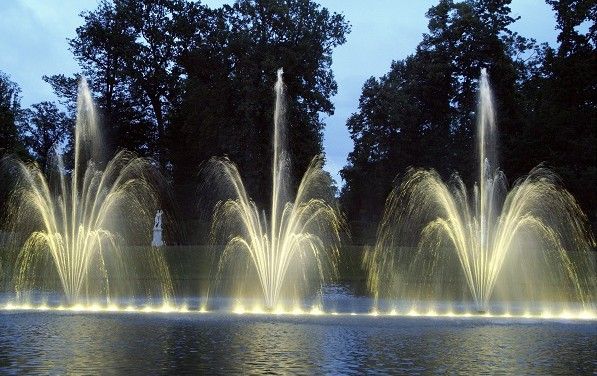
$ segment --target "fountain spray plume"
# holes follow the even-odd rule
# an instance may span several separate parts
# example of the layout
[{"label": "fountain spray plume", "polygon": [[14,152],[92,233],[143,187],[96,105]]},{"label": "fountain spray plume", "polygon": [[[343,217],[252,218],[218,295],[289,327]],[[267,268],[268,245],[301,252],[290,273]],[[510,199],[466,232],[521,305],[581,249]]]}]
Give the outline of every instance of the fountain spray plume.
[{"label": "fountain spray plume", "polygon": [[587,220],[573,197],[560,185],[558,177],[541,164],[515,183],[508,193],[505,175],[491,164],[495,159],[496,125],[494,107],[487,72],[482,69],[479,85],[479,102],[477,114],[477,133],[479,164],[479,179],[471,197],[461,178],[455,173],[448,184],[433,170],[411,169],[388,197],[375,246],[366,256],[365,263],[369,270],[368,285],[378,298],[404,299],[412,302],[465,299],[466,286],[478,310],[487,311],[492,298],[504,301],[544,305],[554,303],[562,305],[579,304],[585,309],[593,309],[596,293],[594,239],[587,224]]},{"label": "fountain spray plume", "polygon": [[272,195],[269,221],[249,196],[236,166],[226,158],[216,158],[211,160],[208,179],[214,181],[225,190],[231,191],[231,198],[218,202],[213,215],[211,235],[213,246],[222,245],[222,250],[217,260],[213,290],[221,290],[227,279],[231,279],[236,297],[247,298],[251,287],[259,291],[267,308],[274,309],[281,300],[295,299],[296,303],[313,291],[320,292],[324,283],[334,278],[337,273],[338,246],[344,223],[336,208],[331,190],[331,178],[322,169],[324,161],[322,156],[316,156],[311,162],[300,182],[293,202],[289,198],[289,159],[285,149],[286,122],[285,117],[285,88],[282,78],[283,72],[281,68],[277,73],[275,92],[272,173]]},{"label": "fountain spray plume", "polygon": [[[100,170],[92,156],[97,156],[102,150],[94,104],[86,82],[83,78],[79,85],[76,120],[74,131],[73,167],[69,174],[61,156],[57,151],[53,174],[57,179],[47,178],[37,165],[10,158],[3,160],[3,166],[11,171],[15,183],[8,206],[14,237],[12,242],[16,251],[13,283],[18,299],[36,290],[61,290],[69,303],[73,304],[90,299],[109,300],[118,297],[132,297],[136,294],[151,294],[167,300],[173,293],[167,268],[160,255],[153,252],[143,256],[131,254],[127,242],[142,241],[134,238],[134,234],[148,234],[158,200],[155,188],[159,175],[152,166],[151,162],[122,150]],[[136,286],[134,280],[148,272],[155,281],[142,286]]]}]

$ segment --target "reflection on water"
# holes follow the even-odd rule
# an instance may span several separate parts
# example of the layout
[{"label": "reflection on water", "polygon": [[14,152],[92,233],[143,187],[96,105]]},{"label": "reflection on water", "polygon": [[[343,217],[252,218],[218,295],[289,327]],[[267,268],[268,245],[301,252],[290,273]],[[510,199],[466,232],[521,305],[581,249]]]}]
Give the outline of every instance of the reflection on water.
[{"label": "reflection on water", "polygon": [[227,374],[236,373],[251,374],[268,372],[274,374],[361,373],[365,370],[375,370],[379,373],[413,372],[417,373],[440,372],[477,374],[481,372],[501,371],[510,374],[594,373],[597,369],[597,361],[594,351],[597,346],[597,328],[593,323],[512,321],[472,319],[448,319],[357,317],[294,317],[215,315],[168,315],[40,313],[0,313],[0,373],[20,373],[26,371],[61,373],[92,373],[146,371],[175,373],[189,371]]}]

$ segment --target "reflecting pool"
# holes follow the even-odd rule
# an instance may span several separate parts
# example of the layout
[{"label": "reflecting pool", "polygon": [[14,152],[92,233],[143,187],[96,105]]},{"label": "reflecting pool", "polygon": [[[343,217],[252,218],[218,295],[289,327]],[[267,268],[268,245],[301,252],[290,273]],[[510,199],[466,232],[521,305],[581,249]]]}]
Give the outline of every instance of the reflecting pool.
[{"label": "reflecting pool", "polygon": [[0,312],[0,373],[34,372],[49,373],[103,373],[107,371],[121,373],[133,371],[172,372],[192,371],[225,374],[237,373],[306,374],[336,373],[357,374],[369,369],[381,374],[406,372],[413,373],[458,373],[474,374],[496,371],[512,374],[593,373],[597,368],[597,361],[594,350],[597,346],[597,327],[594,322],[522,320],[488,318],[433,318],[342,316],[299,316],[208,314],[201,315],[177,314],[38,312]]}]

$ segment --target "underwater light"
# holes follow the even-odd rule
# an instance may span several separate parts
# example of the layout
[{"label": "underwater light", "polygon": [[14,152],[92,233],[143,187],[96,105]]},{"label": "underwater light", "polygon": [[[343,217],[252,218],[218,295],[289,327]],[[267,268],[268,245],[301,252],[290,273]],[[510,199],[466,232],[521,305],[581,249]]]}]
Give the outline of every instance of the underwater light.
[{"label": "underwater light", "polygon": [[27,311],[58,312],[65,311],[77,313],[120,313],[157,314],[224,314],[231,313],[241,315],[246,314],[279,316],[284,315],[295,316],[308,314],[310,316],[332,316],[339,317],[343,316],[376,317],[391,317],[398,318],[402,317],[480,319],[489,319],[494,318],[507,319],[560,320],[567,320],[592,321],[597,320],[597,312],[586,310],[575,312],[565,310],[558,314],[548,310],[533,314],[529,310],[519,315],[508,311],[502,314],[494,314],[487,312],[480,314],[473,314],[469,312],[457,313],[452,310],[442,313],[430,308],[427,312],[422,313],[412,309],[405,313],[401,313],[394,309],[384,312],[374,309],[368,312],[342,312],[334,311],[326,312],[319,306],[313,306],[308,312],[296,306],[293,310],[285,310],[280,307],[273,311],[264,310],[261,306],[255,306],[252,310],[248,310],[242,305],[238,304],[231,310],[218,310],[208,311],[204,306],[197,309],[190,309],[187,304],[178,306],[168,303],[157,307],[149,305],[141,306],[128,305],[123,307],[115,304],[101,305],[97,303],[89,304],[77,304],[69,306],[59,305],[52,306],[45,303],[38,305],[27,303],[18,304],[9,302],[0,308],[5,311]]}]

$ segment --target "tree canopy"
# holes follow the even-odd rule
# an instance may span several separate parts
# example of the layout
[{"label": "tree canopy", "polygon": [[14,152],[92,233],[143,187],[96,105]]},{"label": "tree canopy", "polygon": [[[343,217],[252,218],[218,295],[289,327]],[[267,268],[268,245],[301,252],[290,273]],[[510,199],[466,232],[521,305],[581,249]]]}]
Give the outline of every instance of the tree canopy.
[{"label": "tree canopy", "polygon": [[289,151],[295,172],[294,184],[314,156],[322,152],[322,140],[323,122],[320,114],[332,114],[334,108],[330,98],[336,93],[337,87],[331,69],[333,48],[345,42],[349,27],[341,15],[333,14],[311,1],[252,1],[244,0],[215,11],[206,10],[205,24],[199,23],[191,44],[198,47],[183,54],[181,64],[187,74],[186,91],[171,130],[171,152],[175,168],[174,175],[180,181],[193,181],[189,175],[190,167],[214,155],[227,155],[237,164],[255,200],[264,204],[269,196],[270,185],[275,71],[283,67],[286,87],[289,130]]},{"label": "tree canopy", "polygon": [[2,154],[23,153],[24,151],[19,134],[19,122],[22,118],[21,98],[20,96],[21,90],[19,86],[11,80],[8,75],[0,71],[0,157]]},{"label": "tree canopy", "polygon": [[26,110],[24,115],[26,119],[21,130],[24,143],[32,156],[36,159],[43,171],[49,167],[49,163],[56,154],[61,152],[61,148],[65,147],[70,140],[72,125],[71,119],[52,102],[45,101],[39,103],[33,104],[30,109]]},{"label": "tree canopy", "polygon": [[346,182],[342,192],[342,202],[357,236],[370,241],[387,196],[397,178],[409,167],[434,168],[446,177],[456,170],[470,183],[476,177],[474,135],[477,78],[482,67],[489,72],[497,106],[499,139],[498,165],[511,177],[518,178],[542,161],[554,167],[561,175],[589,213],[595,213],[595,193],[588,191],[582,181],[595,181],[595,74],[595,34],[594,17],[588,32],[581,35],[578,31],[579,24],[590,20],[596,9],[587,2],[567,2],[549,1],[557,14],[560,44],[557,51],[519,35],[509,28],[517,20],[510,15],[509,0],[462,1],[442,0],[428,11],[429,29],[413,55],[393,63],[390,72],[379,78],[369,78],[363,87],[358,110],[346,122],[355,146],[348,158],[348,163],[341,173]]}]

